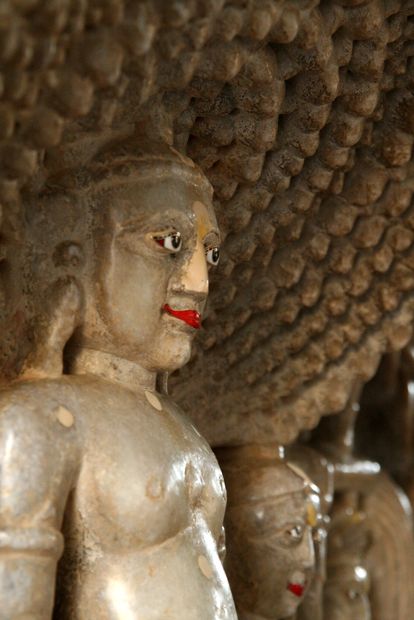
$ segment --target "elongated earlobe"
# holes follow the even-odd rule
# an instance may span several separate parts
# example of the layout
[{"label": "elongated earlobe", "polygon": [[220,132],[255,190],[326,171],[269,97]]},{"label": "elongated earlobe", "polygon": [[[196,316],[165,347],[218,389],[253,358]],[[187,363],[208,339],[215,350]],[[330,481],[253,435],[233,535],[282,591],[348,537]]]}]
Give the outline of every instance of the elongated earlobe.
[{"label": "elongated earlobe", "polygon": [[55,378],[61,376],[63,371],[63,351],[66,344],[80,323],[82,304],[82,293],[79,285],[75,278],[68,276],[54,282],[47,291],[44,311],[36,320],[36,342],[33,350],[26,360],[18,380],[37,378]]}]

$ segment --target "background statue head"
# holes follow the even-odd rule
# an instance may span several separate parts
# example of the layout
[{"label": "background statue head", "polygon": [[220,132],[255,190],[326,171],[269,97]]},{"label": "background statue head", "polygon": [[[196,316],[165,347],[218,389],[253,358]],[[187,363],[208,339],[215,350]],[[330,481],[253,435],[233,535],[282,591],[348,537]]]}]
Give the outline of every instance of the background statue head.
[{"label": "background statue head", "polygon": [[223,471],[228,493],[228,502],[225,522],[227,542],[227,554],[225,564],[240,619],[262,619],[276,620],[292,616],[302,601],[312,577],[315,559],[312,532],[317,527],[319,518],[319,491],[299,468],[281,459],[276,447],[252,446],[216,450]]},{"label": "background statue head", "polygon": [[314,528],[313,535],[315,550],[315,567],[312,582],[294,620],[322,620],[324,616],[323,596],[326,579],[327,531],[330,520],[329,516],[332,507],[334,488],[334,466],[320,453],[309,446],[298,443],[286,449],[286,456],[288,460],[301,468],[317,486],[320,492],[320,508],[321,516],[317,528]]},{"label": "background statue head", "polygon": [[369,575],[364,565],[364,559],[371,543],[371,538],[365,516],[358,511],[352,512],[344,510],[333,516],[329,530],[328,543],[327,580],[324,591],[324,612],[330,620],[371,620],[371,610],[369,597],[370,583]]},{"label": "background statue head", "polygon": [[64,313],[65,283],[72,289],[76,286],[79,291],[79,306],[74,313],[73,294],[69,314],[76,319],[71,340],[71,350],[88,349],[101,351],[132,361],[151,371],[170,371],[183,365],[190,356],[191,342],[199,326],[208,291],[208,267],[218,262],[219,235],[213,208],[211,186],[193,162],[165,144],[152,144],[137,140],[107,146],[96,154],[87,166],[48,181],[41,194],[27,211],[31,237],[30,256],[31,269],[28,280],[29,296],[37,300],[35,330],[42,332],[40,318],[48,300],[57,295],[60,301],[52,301],[52,306],[60,306],[60,314]]}]

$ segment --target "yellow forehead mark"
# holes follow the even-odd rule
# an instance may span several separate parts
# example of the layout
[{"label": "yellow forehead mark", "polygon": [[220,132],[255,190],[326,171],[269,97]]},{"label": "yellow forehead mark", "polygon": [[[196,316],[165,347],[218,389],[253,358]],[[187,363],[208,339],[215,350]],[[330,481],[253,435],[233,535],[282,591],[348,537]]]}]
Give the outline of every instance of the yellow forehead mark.
[{"label": "yellow forehead mark", "polygon": [[313,503],[309,502],[308,502],[306,510],[307,514],[307,519],[308,525],[314,528],[316,527],[318,522],[317,513],[316,509]]},{"label": "yellow forehead mark", "polygon": [[211,228],[211,222],[209,217],[208,210],[205,204],[199,201],[195,201],[192,206],[193,211],[196,217],[197,224],[197,228],[199,239],[203,240],[208,233],[210,232]]}]

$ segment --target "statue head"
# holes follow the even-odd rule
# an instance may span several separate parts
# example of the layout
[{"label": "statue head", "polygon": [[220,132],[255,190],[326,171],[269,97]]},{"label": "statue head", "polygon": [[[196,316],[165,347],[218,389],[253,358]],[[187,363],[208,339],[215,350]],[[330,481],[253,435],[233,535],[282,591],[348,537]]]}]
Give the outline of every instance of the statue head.
[{"label": "statue head", "polygon": [[35,273],[43,280],[74,278],[82,291],[83,303],[77,327],[70,341],[73,347],[100,350],[133,361],[151,371],[170,371],[183,365],[189,358],[192,340],[199,326],[208,291],[208,269],[218,262],[219,234],[212,204],[212,187],[194,163],[166,145],[131,142],[111,145],[94,156],[88,165],[48,183],[36,205],[32,229],[38,232],[37,245],[42,246],[41,237],[49,226],[48,244],[55,248],[52,252],[37,250]]},{"label": "statue head", "polygon": [[228,503],[225,523],[226,527],[227,545],[226,569],[240,618],[276,620],[292,616],[302,601],[312,577],[315,559],[312,532],[318,526],[319,512],[319,491],[300,469],[281,458],[275,448],[251,445],[239,448],[220,449],[217,453],[223,472],[228,493]]},{"label": "statue head", "polygon": [[364,564],[364,557],[367,553],[371,543],[370,535],[365,516],[357,511],[344,510],[333,516],[329,530],[328,543],[327,576],[324,592],[324,610],[329,620],[371,620],[371,612],[369,596],[370,584],[369,576]]}]

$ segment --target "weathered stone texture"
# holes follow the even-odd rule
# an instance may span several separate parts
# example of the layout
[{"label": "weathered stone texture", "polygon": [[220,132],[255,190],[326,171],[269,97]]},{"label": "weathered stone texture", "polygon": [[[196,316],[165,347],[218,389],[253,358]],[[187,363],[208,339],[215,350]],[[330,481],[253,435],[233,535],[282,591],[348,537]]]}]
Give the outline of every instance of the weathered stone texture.
[{"label": "weathered stone texture", "polygon": [[219,0],[121,2],[116,1],[8,2],[2,4],[0,57],[4,92],[0,106],[2,226],[0,277],[4,284],[0,302],[3,308],[2,367],[8,376],[30,348],[30,307],[20,298],[24,285],[18,276],[25,270],[17,257],[25,236],[18,191],[33,197],[49,176],[87,160],[101,144],[115,136],[132,135],[136,124],[153,123],[161,135],[200,164],[215,188],[216,209],[223,237],[222,263],[213,276],[208,312],[192,363],[172,381],[175,398],[190,412],[197,411],[196,423],[213,444],[270,438],[290,443],[301,429],[313,427],[322,415],[343,409],[356,376],[366,381],[375,371],[380,354],[389,348],[399,349],[409,340],[414,309],[413,213],[412,209],[414,116],[413,79],[414,3],[388,0],[318,2],[314,0],[226,2]]}]

